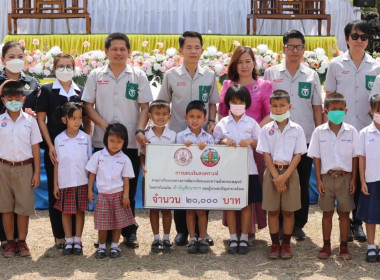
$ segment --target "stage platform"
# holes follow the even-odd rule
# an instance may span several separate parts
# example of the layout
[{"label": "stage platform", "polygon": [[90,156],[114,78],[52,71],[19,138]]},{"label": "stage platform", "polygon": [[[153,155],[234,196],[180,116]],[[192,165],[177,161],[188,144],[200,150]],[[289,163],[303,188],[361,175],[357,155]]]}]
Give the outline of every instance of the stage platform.
[{"label": "stage platform", "polygon": [[[60,47],[63,51],[71,54],[73,49],[80,53],[96,49],[104,50],[104,40],[108,34],[82,34],[70,35],[66,34],[44,35],[38,34],[30,35],[20,34],[18,35],[5,35],[3,43],[13,40],[16,41],[24,40],[26,49],[30,50],[50,48],[56,45]],[[260,44],[266,44],[272,51],[277,52],[282,51],[282,36],[265,35],[261,36],[243,35],[229,35],[207,34],[203,36],[204,44],[204,49],[212,45],[220,51],[224,53],[233,52],[235,48],[234,41],[238,41],[241,45],[246,46],[255,47]],[[168,35],[162,34],[127,34],[130,40],[131,46],[131,50],[143,51],[148,52],[156,48],[158,42],[164,42],[164,49],[172,47],[179,48],[178,42],[179,34],[172,34]],[[331,51],[337,47],[337,39],[333,36],[306,36],[306,49],[311,51],[319,47],[323,48],[328,56],[332,55]],[[33,39],[39,39],[39,45],[33,45]],[[90,46],[86,48],[82,47],[85,41],[89,42]],[[148,46],[144,48],[141,43],[148,41]]]}]

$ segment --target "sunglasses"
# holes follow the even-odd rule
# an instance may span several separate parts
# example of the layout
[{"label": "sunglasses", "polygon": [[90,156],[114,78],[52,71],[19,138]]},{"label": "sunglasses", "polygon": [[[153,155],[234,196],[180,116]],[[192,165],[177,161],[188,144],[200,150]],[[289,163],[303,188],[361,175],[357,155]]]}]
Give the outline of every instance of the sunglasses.
[{"label": "sunglasses", "polygon": [[358,33],[354,33],[350,34],[351,39],[355,41],[359,39],[360,37],[361,41],[367,41],[369,38],[370,37],[366,34],[359,35]]}]

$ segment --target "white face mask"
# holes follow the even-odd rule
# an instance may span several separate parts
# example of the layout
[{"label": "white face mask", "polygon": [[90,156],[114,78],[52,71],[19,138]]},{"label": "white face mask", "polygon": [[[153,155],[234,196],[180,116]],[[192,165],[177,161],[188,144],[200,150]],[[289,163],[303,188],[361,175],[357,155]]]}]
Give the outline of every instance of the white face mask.
[{"label": "white face mask", "polygon": [[64,70],[60,72],[61,71],[56,71],[55,74],[57,79],[63,82],[67,82],[71,80],[72,79],[74,75],[74,71],[70,71],[66,69],[64,69]]},{"label": "white face mask", "polygon": [[239,105],[237,104],[230,104],[230,112],[236,116],[240,116],[244,114],[246,110],[246,105],[244,104]]},{"label": "white face mask", "polygon": [[271,112],[270,115],[270,119],[271,117],[274,121],[281,122],[289,118],[290,116],[290,114],[289,109],[287,112],[281,115],[276,115]]},{"label": "white face mask", "polygon": [[375,113],[373,117],[374,122],[377,122],[375,123],[380,124],[380,114],[376,113]]},{"label": "white face mask", "polygon": [[24,67],[24,60],[20,59],[11,59],[13,60],[6,61],[5,64],[6,64],[5,67],[6,69],[13,73],[21,73]]}]

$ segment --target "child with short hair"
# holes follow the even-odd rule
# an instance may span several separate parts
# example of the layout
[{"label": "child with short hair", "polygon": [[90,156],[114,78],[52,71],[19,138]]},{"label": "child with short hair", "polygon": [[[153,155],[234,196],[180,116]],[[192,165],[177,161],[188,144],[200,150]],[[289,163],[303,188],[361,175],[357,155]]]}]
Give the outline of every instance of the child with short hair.
[{"label": "child with short hair", "polygon": [[[60,120],[67,128],[55,138],[54,143],[57,156],[57,164],[54,165],[54,195],[57,200],[53,207],[62,212],[62,223],[66,238],[66,241],[63,250],[63,255],[80,255],[83,253],[81,236],[82,236],[85,218],[85,212],[88,208],[87,188],[88,180],[88,172],[84,169],[92,154],[91,140],[89,135],[80,130],[82,123],[83,111],[82,104],[77,102],[68,102],[57,108],[57,114]],[[73,237],[72,226],[72,215],[75,214],[75,237]]]},{"label": "child with short hair", "polygon": [[[207,120],[207,111],[205,105],[202,101],[194,100],[187,105],[185,119],[188,125],[186,129],[177,134],[176,143],[179,144],[183,144],[188,147],[193,144],[198,144],[199,149],[203,150],[208,144],[214,144],[214,137],[203,130],[202,126]],[[186,215],[186,221],[190,237],[188,247],[188,253],[207,253],[209,250],[209,245],[206,240],[207,224],[207,215],[206,210],[187,210]],[[198,218],[198,224],[199,232],[198,241],[195,232],[196,226],[196,218]]]},{"label": "child with short hair", "polygon": [[[153,127],[146,131],[145,135],[150,144],[175,144],[176,138],[176,133],[168,128],[166,125],[170,119],[171,116],[170,111],[170,105],[167,101],[161,100],[155,100],[150,104],[149,109],[148,116],[151,120]],[[164,253],[169,252],[172,245],[170,242],[170,232],[172,216],[171,215],[171,210],[165,209],[150,209],[150,221],[154,237],[154,240],[151,245],[151,252],[158,253],[162,250]],[[147,171],[145,167],[145,148],[140,151],[141,165],[144,177]],[[163,232],[164,232],[162,240],[161,240],[159,232],[159,216],[160,210],[162,214]]]},{"label": "child with short hair", "polygon": [[248,251],[248,235],[251,219],[251,211],[250,204],[262,201],[262,191],[257,168],[253,154],[253,148],[256,148],[259,135],[261,129],[257,122],[252,118],[246,115],[245,112],[251,105],[251,98],[250,93],[246,87],[241,85],[233,85],[228,88],[224,98],[224,103],[231,113],[219,121],[214,130],[215,142],[232,147],[239,145],[242,147],[248,147],[248,163],[249,173],[248,196],[248,205],[241,210],[241,222],[242,230],[239,242],[237,238],[236,217],[236,211],[231,210],[225,211],[230,235],[230,239],[228,253],[233,254],[246,254]]},{"label": "child with short hair", "polygon": [[132,164],[129,158],[121,150],[127,147],[128,141],[128,133],[126,127],[119,123],[108,124],[105,132],[103,140],[105,148],[93,154],[86,166],[86,170],[90,172],[88,183],[88,199],[90,204],[94,199],[93,185],[96,178],[98,193],[94,214],[94,221],[95,227],[98,231],[98,235],[99,245],[96,257],[102,259],[106,257],[106,248],[107,230],[112,230],[112,241],[109,254],[110,258],[117,258],[121,256],[121,251],[118,245],[122,228],[136,223],[131,210],[129,196],[129,178],[134,178],[134,174]]},{"label": "child with short hair", "polygon": [[358,140],[358,133],[353,126],[343,122],[347,110],[345,97],[341,94],[337,93],[332,93],[325,98],[324,105],[324,112],[327,116],[328,122],[321,125],[316,128],[312,135],[309,147],[308,156],[314,159],[314,163],[317,182],[317,186],[319,193],[319,205],[323,213],[322,224],[323,240],[324,244],[317,256],[320,259],[327,259],[331,254],[331,244],[330,240],[332,227],[332,221],[335,205],[335,199],[338,201],[337,212],[339,216],[340,240],[340,247],[339,256],[344,259],[351,259],[351,255],[347,246],[350,225],[349,214],[355,207],[354,198],[358,159],[355,152],[355,148]]},{"label": "child with short hair", "polygon": [[[289,94],[285,91],[276,89],[270,97],[270,106],[271,110],[270,117],[274,120],[263,127],[259,137],[257,151],[263,153],[265,162],[267,167],[264,173],[263,200],[262,208],[268,211],[268,220],[269,230],[272,242],[268,257],[272,259],[287,259],[292,258],[293,254],[290,245],[290,239],[292,234],[294,222],[294,211],[301,209],[299,176],[296,168],[301,159],[301,155],[307,152],[306,140],[304,132],[301,126],[293,122],[289,119],[291,106]],[[283,238],[281,246],[279,240],[279,215],[282,211],[283,219]]]},{"label": "child with short hair", "polygon": [[380,174],[379,170],[380,162],[380,157],[379,153],[380,149],[380,94],[375,94],[370,99],[370,113],[373,118],[373,122],[368,126],[362,129],[359,134],[359,142],[357,146],[356,153],[359,157],[359,170],[362,189],[360,194],[357,212],[357,218],[358,218],[366,223],[367,240],[367,245],[366,262],[373,262],[380,261],[379,249],[375,246],[375,239],[376,225],[380,223]]},{"label": "child with short hair", "polygon": [[[42,140],[37,121],[31,116],[23,112],[22,108],[25,101],[25,97],[23,91],[24,85],[18,81],[8,80],[3,85],[1,99],[6,108],[6,112],[0,115],[0,211],[2,214],[4,230],[7,238],[7,243],[3,253],[3,257],[14,257],[17,253],[22,257],[31,255],[30,251],[26,243],[26,239],[28,231],[29,216],[34,213],[34,189],[38,187],[40,183],[40,151],[39,144]],[[19,239],[16,244],[14,237],[14,213],[17,213],[17,220]]]}]

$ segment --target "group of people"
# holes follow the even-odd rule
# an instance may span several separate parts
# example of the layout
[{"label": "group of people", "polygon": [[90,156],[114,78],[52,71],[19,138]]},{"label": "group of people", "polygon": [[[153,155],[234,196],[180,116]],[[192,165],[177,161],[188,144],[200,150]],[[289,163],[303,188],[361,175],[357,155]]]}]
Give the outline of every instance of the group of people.
[{"label": "group of people", "polygon": [[[148,80],[144,72],[126,64],[130,51],[129,39],[123,33],[111,33],[106,39],[104,48],[110,64],[90,72],[84,89],[73,82],[74,60],[69,54],[61,53],[54,58],[53,71],[57,78],[53,83],[40,86],[36,80],[22,73],[24,50],[18,42],[7,42],[2,49],[2,61],[5,67],[0,73],[2,104],[0,119],[0,210],[2,214],[0,233],[4,257],[31,255],[26,240],[29,217],[34,211],[32,200],[33,189],[39,186],[40,146],[45,150],[44,159],[48,182],[50,220],[56,246],[66,255],[84,253],[81,239],[85,218],[85,211],[95,198],[94,183],[96,179],[97,193],[94,216],[95,229],[99,230],[96,256],[101,259],[107,256],[107,243],[110,244],[109,257],[114,258],[120,257],[119,241],[121,234],[127,246],[135,248],[139,246],[135,216],[135,200],[137,177],[141,167],[143,174],[148,171],[145,164],[146,145],[175,143],[189,146],[195,144],[202,150],[208,145],[247,146],[249,159],[248,205],[239,211],[223,211],[223,224],[228,227],[230,235],[228,254],[247,254],[250,238],[268,223],[272,244],[267,257],[288,259],[294,256],[290,244],[291,235],[301,240],[306,237],[303,228],[308,218],[310,174],[314,160],[319,195],[319,204],[323,212],[322,227],[324,244],[317,257],[326,260],[331,254],[330,237],[335,203],[337,199],[340,228],[340,258],[351,259],[347,243],[354,238],[362,242],[367,241],[361,223],[365,222],[368,239],[367,262],[380,261],[380,254],[374,242],[375,225],[380,223],[380,213],[377,202],[380,197],[376,167],[379,160],[376,151],[380,131],[380,63],[365,53],[371,29],[365,21],[354,21],[345,26],[345,35],[348,51],[331,61],[324,86],[326,97],[323,105],[322,90],[318,74],[301,63],[305,48],[305,37],[297,30],[288,31],[283,36],[284,63],[266,69],[263,80],[258,77],[255,56],[250,47],[236,47],[228,67],[228,76],[219,95],[215,72],[198,64],[203,51],[202,37],[198,32],[186,31],[179,37],[179,50],[184,62],[166,72],[157,100],[153,101]],[[208,210],[174,210],[174,220],[177,233],[173,243],[186,246],[189,253],[207,253],[214,242],[207,232]],[[153,237],[151,252],[170,252],[172,244],[169,238],[172,218],[170,209],[151,209],[150,215]],[[163,236],[159,233],[159,216],[162,212]]]}]

